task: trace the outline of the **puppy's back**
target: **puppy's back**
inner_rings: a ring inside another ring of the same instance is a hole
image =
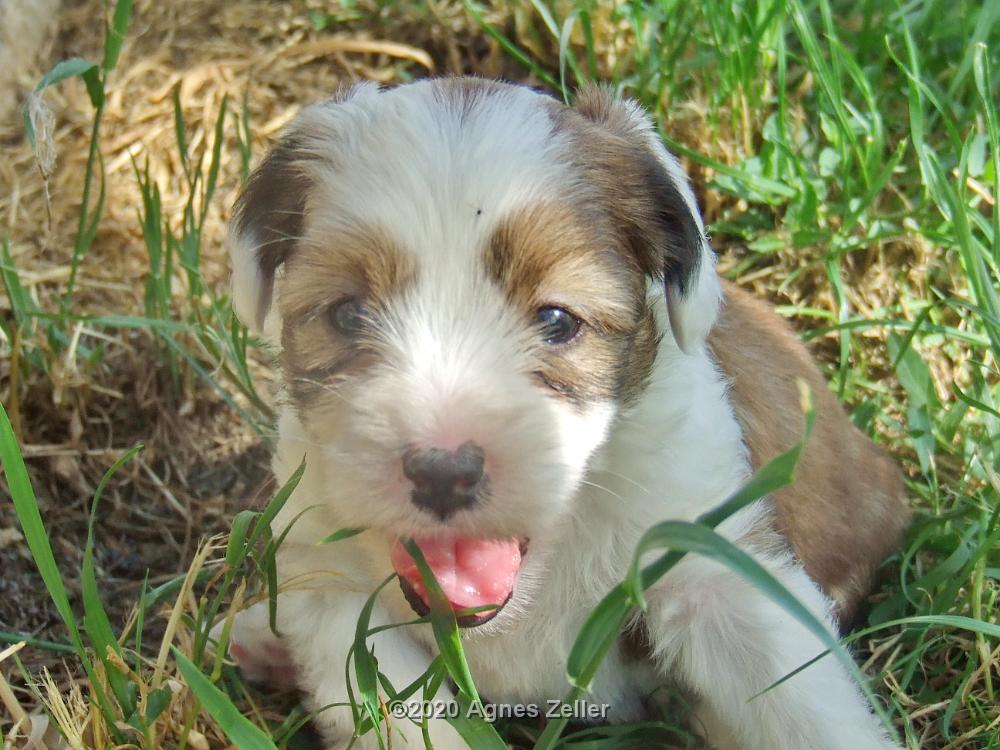
[[[801,439],[803,421],[796,379],[803,379],[811,389],[816,409],[816,426],[801,459],[794,484],[773,494],[776,525],[812,577],[836,603],[839,622],[849,624],[873,583],[874,574],[881,561],[897,548],[911,517],[899,470],[887,454],[853,426],[805,349],[789,327],[768,306],[732,284],[726,283],[723,312],[709,339],[710,348],[731,385],[730,395],[756,470]]]

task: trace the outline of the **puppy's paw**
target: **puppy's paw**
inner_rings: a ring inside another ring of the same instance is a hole
[[[297,673],[289,651],[282,642],[270,629],[267,608],[264,603],[258,603],[235,615],[230,635],[228,650],[229,657],[235,662],[243,677],[248,681],[286,690],[294,689],[297,685]],[[212,630],[211,637],[218,642],[224,623],[219,622]]]
[[[284,690],[294,689],[297,684],[296,679],[297,673],[290,656],[284,646],[277,639],[270,643],[252,643],[245,645],[243,641],[231,640],[229,647],[229,654],[246,680],[260,684],[264,684]]]

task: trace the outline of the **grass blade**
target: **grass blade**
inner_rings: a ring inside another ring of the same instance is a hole
[[[133,9],[133,0],[117,0],[111,23],[106,30],[104,57],[102,65],[103,70],[107,73],[111,71],[116,67],[124,40],[126,36]]]
[[[379,593],[396,577],[394,573],[386,578],[371,594],[363,607],[357,623],[352,651],[356,682],[363,709],[376,732],[379,746],[383,746],[382,734],[378,730],[382,717],[378,694],[378,664],[373,650],[369,650],[367,644],[371,618]]]
[[[116,714],[97,676],[90,658],[87,653],[62,579],[54,558],[48,536],[41,518],[37,501],[14,432],[5,409],[0,403],[0,457],[15,511],[30,552],[48,593],[67,629],[78,656],[88,676],[93,693],[104,716],[119,739],[121,735],[115,727]]]
[[[83,656],[83,647],[75,615],[70,604],[64,584],[54,558],[25,465],[6,411],[0,403],[0,457],[13,504],[27,544],[46,588],[70,635],[79,653]]]
[[[122,467],[143,449],[141,443],[123,454],[105,473],[96,488],[92,502],[86,543],[82,562],[81,579],[81,590],[84,608],[84,627],[100,661],[103,665],[113,692],[125,716],[131,716],[136,710],[136,688],[109,658],[109,651],[117,655],[119,663],[124,663],[120,646],[112,628],[99,594],[94,562],[94,531],[100,500],[109,481]]]
[[[415,562],[428,594],[432,627],[441,657],[449,673],[459,689],[468,695],[473,702],[482,705],[462,648],[455,615],[432,571],[415,541],[409,539],[404,541],[404,546]]]
[[[227,695],[218,688],[189,660],[174,647],[174,657],[187,684],[204,709],[212,716],[235,746],[241,750],[278,750],[271,738],[242,714]]]

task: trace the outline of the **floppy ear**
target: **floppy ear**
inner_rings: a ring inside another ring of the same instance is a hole
[[[580,91],[573,109],[612,137],[588,144],[594,149],[611,152],[604,165],[618,194],[611,197],[619,221],[625,228],[630,243],[644,269],[663,277],[671,331],[680,349],[691,354],[700,347],[717,319],[721,298],[721,285],[715,269],[715,256],[707,241],[698,207],[687,177],[676,158],[664,147],[652,122],[635,102],[619,99],[604,87],[590,86]]]
[[[236,203],[230,226],[228,243],[232,266],[233,309],[248,328],[256,335],[265,333],[265,321],[271,308],[275,274],[291,253],[302,231],[306,197],[311,183],[299,162],[303,157],[294,131],[279,142],[252,173]]]
[[[363,83],[339,91],[330,99],[304,108],[249,178],[235,204],[229,232],[229,250],[233,268],[233,309],[253,333],[274,340],[280,327],[276,316],[269,319],[276,273],[293,252],[302,235],[308,196],[316,179],[317,169],[329,168],[329,153],[341,129],[344,104],[349,101],[362,102],[378,95],[379,88],[376,84]]]

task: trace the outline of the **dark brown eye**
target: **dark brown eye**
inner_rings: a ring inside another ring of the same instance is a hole
[[[355,298],[348,298],[331,305],[328,311],[329,319],[336,330],[341,334],[348,337],[354,337],[361,333],[370,325],[371,317],[371,310],[362,300]]]
[[[551,345],[567,343],[577,335],[582,322],[570,312],[560,307],[549,306],[540,308],[536,314],[536,320],[539,325],[544,342]]]

